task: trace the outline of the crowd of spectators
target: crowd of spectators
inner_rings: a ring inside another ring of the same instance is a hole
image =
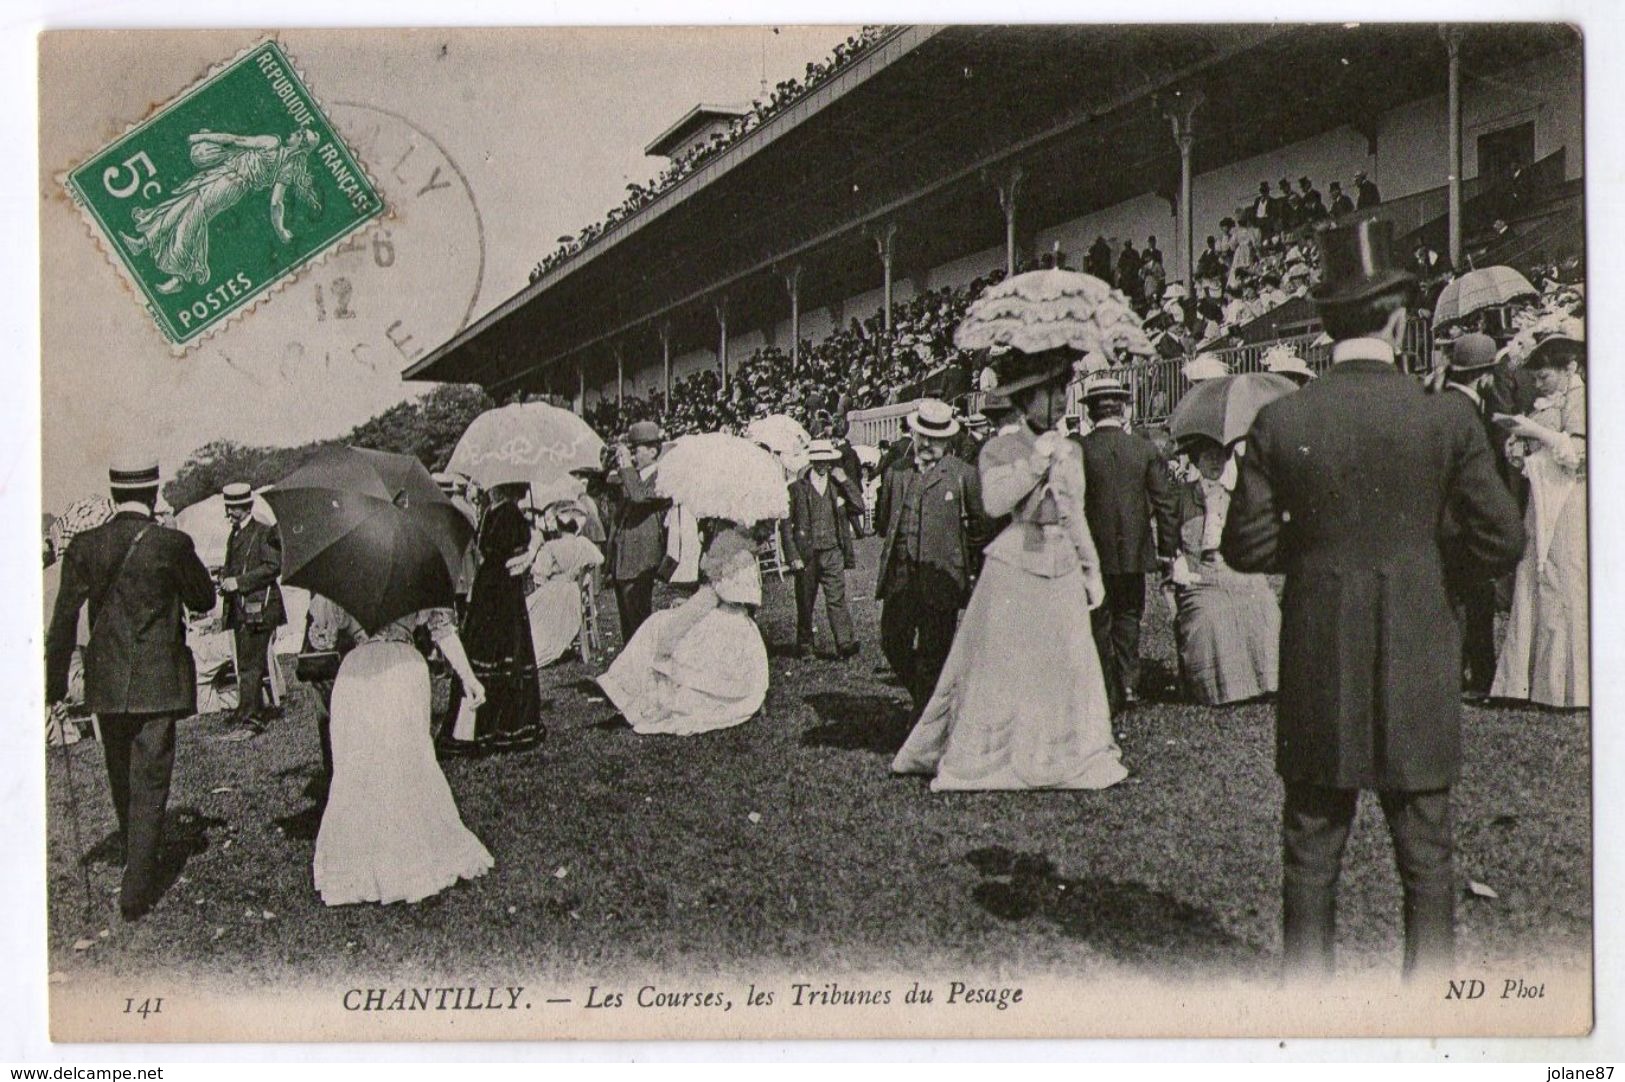
[[[734,142],[791,105],[859,57],[885,34],[891,27],[876,25],[863,27],[860,32],[838,45],[824,61],[807,63],[804,78],[786,80],[777,84],[766,100],[752,100],[750,111],[734,120],[726,132],[715,133],[710,140],[675,157],[667,168],[646,184],[630,183],[622,203],[607,212],[603,220],[584,227],[574,236],[560,236],[557,241],[558,246],[531,270],[529,280],[535,282],[556,266],[570,259],[665,194],[701,166]]]

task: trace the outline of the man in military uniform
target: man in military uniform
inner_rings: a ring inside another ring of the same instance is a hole
[[[98,720],[125,866],[118,901],[125,920],[137,920],[153,906],[160,884],[160,854],[174,754],[176,721],[196,711],[195,663],[186,642],[182,606],[198,614],[214,608],[213,584],[188,535],[154,522],[159,480],[157,459],[125,459],[114,463],[109,476],[116,513],[108,523],[75,536],[65,555],[60,589],[46,637],[46,697],[54,715],[62,716],[82,605],[89,603],[90,639],[84,653],[86,705]]]
[[[237,482],[226,485],[222,491],[226,515],[232,526],[220,575],[220,590],[225,602],[224,628],[233,631],[238,682],[237,728],[223,739],[237,741],[252,739],[264,733],[270,719],[264,686],[269,671],[271,642],[286,616],[278,581],[281,565],[281,538],[275,527],[252,518],[254,495],[248,483]]]

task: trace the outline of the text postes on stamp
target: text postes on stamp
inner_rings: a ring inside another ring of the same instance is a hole
[[[384,200],[277,42],[265,41],[222,66],[67,174],[66,186],[132,284],[141,291],[158,327],[177,347],[192,344],[384,212]]]

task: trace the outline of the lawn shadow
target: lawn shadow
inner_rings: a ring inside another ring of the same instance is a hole
[[[890,755],[895,753],[905,740],[911,727],[910,705],[907,701],[880,695],[861,695],[844,692],[820,692],[805,696],[803,701],[813,709],[825,723],[809,729],[802,735],[801,745],[805,747],[825,747]]]
[[[325,806],[325,793],[312,793],[307,790],[306,795],[313,797],[313,803],[296,812],[274,819],[274,822],[287,838],[303,841],[314,841],[318,835]]]
[[[166,814],[164,843],[159,857],[157,880],[154,886],[153,898],[160,897],[167,893],[182,873],[189,860],[209,850],[208,830],[226,825],[226,820],[220,817],[205,815],[194,807],[186,806],[171,810]]]
[[[1142,658],[1138,691],[1143,701],[1157,703],[1172,703],[1189,702],[1184,692],[1177,666],[1173,661],[1157,658]]]
[[[968,852],[965,858],[985,879],[972,889],[972,897],[982,909],[998,919],[1013,922],[1039,916],[1066,936],[1085,941],[1117,961],[1159,968],[1185,968],[1193,964],[1249,969],[1267,962],[1264,951],[1227,931],[1212,912],[1142,883],[1095,876],[1068,879],[1059,875],[1049,857],[997,847],[986,847]]]

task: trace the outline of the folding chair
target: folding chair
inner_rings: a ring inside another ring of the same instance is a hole
[[[598,595],[599,591],[599,577],[597,568],[588,567],[577,580],[581,595],[581,627],[577,641],[579,655],[583,664],[591,666],[603,650],[602,636],[599,619]]]

